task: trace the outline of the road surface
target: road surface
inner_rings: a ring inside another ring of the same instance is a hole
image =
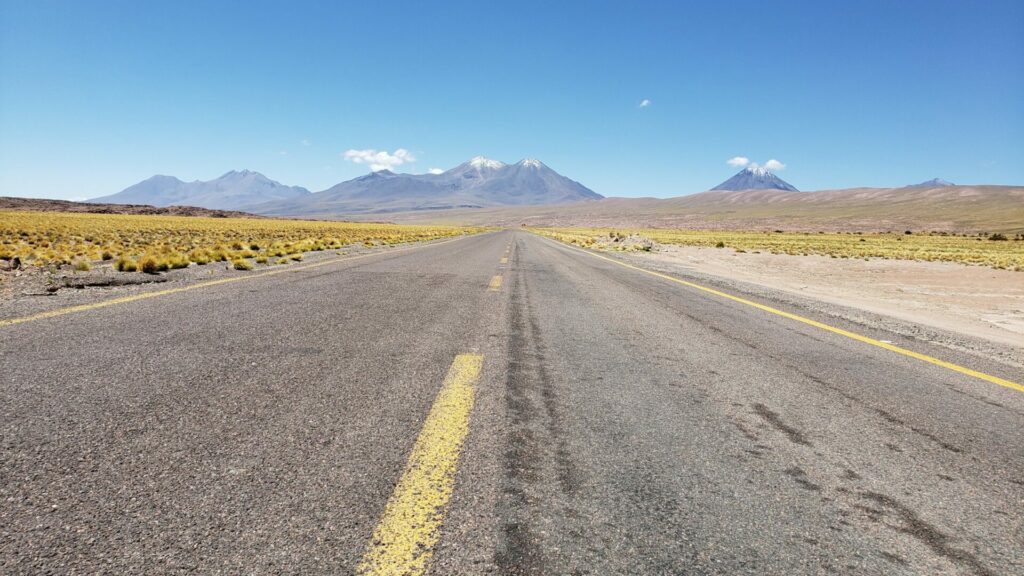
[[[117,573],[752,574],[1024,574],[1024,399],[1022,370],[760,299],[769,309],[639,270],[525,232],[502,231],[353,259],[341,259],[236,281],[1,325],[0,449],[0,573]]]

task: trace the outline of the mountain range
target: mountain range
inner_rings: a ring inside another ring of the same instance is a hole
[[[231,171],[214,180],[186,182],[171,176],[153,176],[118,193],[88,201],[94,203],[148,205],[160,207],[187,206],[224,210],[237,210],[260,215],[309,217],[374,219],[386,214],[388,219],[431,219],[430,213],[441,219],[454,212],[460,212],[460,219],[472,212],[484,214],[503,209],[514,210],[512,218],[524,217],[531,206],[546,210],[549,206],[562,213],[591,212],[615,204],[579,183],[559,174],[538,160],[526,159],[510,164],[479,156],[443,172],[424,174],[402,174],[381,170],[343,182],[315,194],[299,186],[286,186],[251,170]],[[851,198],[872,198],[855,211],[873,212],[889,202],[905,203],[921,194],[920,202],[936,202],[939,191],[955,191],[951,197],[967,201],[975,196],[977,188],[964,188],[938,178],[899,188],[881,196],[867,188],[852,196],[834,193],[803,194],[763,166],[751,165],[708,192],[659,201],[669,212],[704,213],[706,217],[718,218],[712,214],[727,214],[738,206],[789,206],[791,210],[809,203],[844,204]],[[627,212],[646,204],[644,199],[635,199]],[[615,221],[614,214],[602,214],[600,220]],[[846,207],[853,210],[856,201]]]
[[[482,207],[559,204],[600,199],[604,197],[579,183],[559,174],[537,159],[524,159],[512,165],[479,156],[449,170],[436,174],[397,174],[388,170],[378,171],[343,182],[317,193],[295,186],[286,186],[250,170],[229,172],[211,181],[184,182],[172,176],[156,175],[115,194],[89,200],[95,203],[146,204],[157,206],[186,205],[220,209],[243,210],[256,214],[294,216],[317,216]]]
[[[506,206],[558,204],[600,199],[604,197],[579,183],[559,174],[538,160],[525,159],[511,165],[479,156],[439,174],[397,174],[388,170],[382,170],[344,182],[312,195],[253,206],[248,209],[256,214],[323,216],[341,214],[371,213],[376,214],[389,212]]]
[[[310,195],[309,190],[296,186],[286,186],[257,172],[246,170],[237,171],[233,170],[213,180],[185,182],[173,176],[156,175],[115,194],[88,200],[93,203],[134,204],[145,204],[161,207],[176,205],[181,206],[193,206],[212,209],[233,210],[272,201],[291,199]]]

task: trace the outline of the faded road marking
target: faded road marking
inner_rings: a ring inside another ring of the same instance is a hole
[[[570,249],[634,270],[648,274],[749,306],[855,340],[884,349],[956,372],[1024,393],[1024,385],[1002,378],[975,370],[897,346],[886,341],[878,340],[762,304],[755,302],[698,284],[630,264],[569,245],[560,243]]]
[[[154,291],[106,300],[94,303],[73,306],[44,312],[24,317],[0,320],[0,328],[32,321],[39,320],[121,304],[203,288],[291,272],[296,272],[335,263],[348,261],[386,254],[393,254],[421,248],[443,244],[464,238],[462,237],[429,244],[412,246],[388,251],[354,256],[344,256],[323,261],[304,265],[292,265],[262,272],[213,280],[175,288]]]
[[[507,264],[508,262],[508,258],[506,257],[502,257],[500,261],[500,264]]]
[[[481,371],[483,356],[479,354],[460,354],[455,358],[412,450],[404,473],[398,483],[358,567],[358,573],[365,575],[421,575],[427,571],[451,495],[461,449],[469,428],[469,420],[474,401],[475,385]]]
[[[502,283],[502,275],[495,275],[491,280],[488,287],[488,291],[496,291],[500,290]]]

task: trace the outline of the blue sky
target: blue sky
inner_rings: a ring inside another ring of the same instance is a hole
[[[706,190],[736,172],[725,161],[739,155],[761,163],[773,158],[787,165],[779,174],[802,190],[863,186],[897,186],[938,176],[959,183],[1024,184],[1024,2],[583,2],[209,2],[0,0],[0,194],[78,199],[113,193],[156,173],[206,180],[232,169],[252,168],[284,183],[320,190],[366,172],[369,166],[344,159],[345,150],[407,151],[414,161],[394,166],[395,171],[417,172],[450,167],[479,154],[509,162],[532,156],[605,195],[666,197]]]

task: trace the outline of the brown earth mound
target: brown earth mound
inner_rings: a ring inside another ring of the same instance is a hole
[[[157,207],[149,205],[84,203],[63,200],[4,197],[0,197],[0,211],[35,211],[113,214],[150,215],[164,215],[227,218],[263,218],[256,215],[238,211],[217,210],[190,206]]]

